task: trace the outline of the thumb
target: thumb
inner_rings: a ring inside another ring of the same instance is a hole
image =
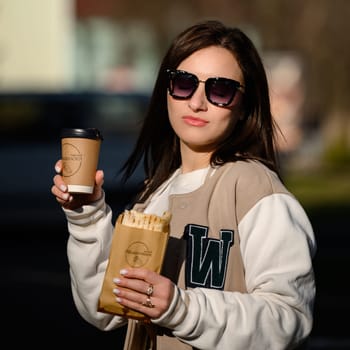
[[[103,186],[104,182],[104,174],[103,170],[97,170],[95,178],[96,186],[101,188]]]

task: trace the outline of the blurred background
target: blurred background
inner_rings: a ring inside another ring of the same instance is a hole
[[[86,323],[78,314],[72,301],[66,252],[68,234],[63,214],[50,193],[55,162],[60,156],[60,130],[64,127],[98,127],[104,136],[99,166],[105,170],[107,198],[117,216],[134,192],[142,176],[140,171],[125,187],[119,184],[118,171],[131,149],[147,105],[161,59],[172,39],[182,30],[197,21],[205,19],[219,19],[229,25],[240,27],[252,38],[263,58],[270,84],[273,113],[286,138],[278,140],[286,185],[300,200],[311,219],[318,244],[318,251],[314,261],[317,284],[314,327],[308,349],[350,349],[347,315],[350,311],[348,272],[350,260],[347,248],[349,244],[350,184],[350,35],[350,0],[182,0],[174,1],[154,0],[146,2],[138,0],[0,0],[0,167],[1,289],[5,330],[1,333],[14,345],[34,345],[39,348],[68,342],[93,349],[97,340],[102,346],[112,345],[114,349],[122,349],[125,328],[110,332],[101,332]]]

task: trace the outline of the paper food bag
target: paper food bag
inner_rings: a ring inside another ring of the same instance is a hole
[[[112,291],[116,287],[113,278],[120,276],[120,270],[124,268],[133,267],[140,267],[149,269],[154,271],[160,273],[165,253],[169,235],[169,230],[170,214],[166,211],[162,217],[138,212],[134,210],[129,211],[125,210],[118,218],[115,227],[110,252],[109,260],[105,274],[98,305],[98,311],[109,313],[140,320],[147,320],[144,314],[129,309],[116,302],[116,297]]]

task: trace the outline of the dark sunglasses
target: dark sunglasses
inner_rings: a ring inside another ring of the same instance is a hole
[[[169,78],[168,89],[171,96],[176,99],[183,100],[191,98],[193,94],[194,94],[200,83],[204,83],[206,96],[209,102],[217,106],[223,107],[229,105],[233,100],[237,91],[243,89],[243,85],[237,81],[227,78],[217,77],[209,78],[205,81],[199,80],[197,76],[182,70],[175,70],[167,69],[167,73]]]

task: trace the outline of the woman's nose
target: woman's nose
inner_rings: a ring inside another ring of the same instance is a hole
[[[205,87],[203,83],[201,82],[200,82],[196,90],[189,100],[189,106],[193,111],[200,110],[207,110],[207,106],[208,100],[207,102],[205,91]]]

